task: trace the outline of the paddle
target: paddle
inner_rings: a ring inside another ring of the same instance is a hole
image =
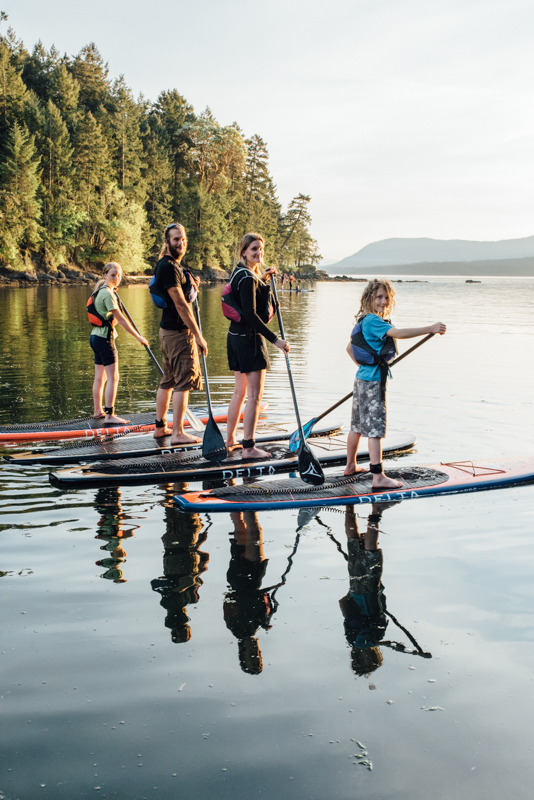
[[[213,417],[211,401],[205,356],[202,350],[200,350],[208,408],[208,421],[206,425],[202,445],[202,454],[204,458],[210,461],[215,461],[227,457],[226,444]],[[195,298],[194,305],[197,323],[201,334],[202,332],[199,311],[198,300]]]
[[[301,479],[307,483],[316,486],[322,485],[325,480],[324,472],[319,462],[307,445],[305,439],[302,428],[288,353],[285,353],[286,364],[297,422],[300,435],[300,444],[298,456],[298,468]],[[284,340],[285,337],[282,318],[273,274],[271,278],[281,336]]]
[[[352,397],[353,393],[351,392],[318,416],[310,420],[303,426],[302,431],[305,438],[309,437],[316,423]],[[391,368],[434,336],[436,334],[430,333],[424,338],[390,363],[389,367]],[[290,452],[296,452],[300,445],[300,430],[296,430],[290,438]]]
[[[197,431],[204,431],[204,425],[192,411],[188,408],[185,413],[185,415],[189,421],[192,428]],[[116,293],[121,309],[137,333],[141,335],[139,330],[133,319],[124,305],[123,302]],[[148,345],[144,345],[145,348],[150,358],[161,375],[163,375],[163,371],[155,356]]]

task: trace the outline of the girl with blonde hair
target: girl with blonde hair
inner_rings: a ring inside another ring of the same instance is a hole
[[[386,434],[386,404],[385,381],[387,374],[387,363],[395,353],[394,340],[412,338],[431,333],[443,335],[446,331],[446,326],[440,322],[425,327],[397,329],[393,326],[389,317],[395,306],[393,287],[388,280],[376,279],[369,281],[363,292],[347,352],[354,363],[359,366],[354,383],[351,428],[348,438],[345,476],[368,469],[358,467],[356,461],[358,447],[362,435],[367,437],[370,460],[370,471],[373,476],[373,488],[384,489],[399,489],[402,484],[384,474],[382,462],[382,440]]]
[[[242,312],[240,323],[232,320],[228,331],[227,344],[228,363],[235,376],[235,388],[229,405],[227,421],[227,447],[229,451],[240,448],[235,435],[244,400],[247,399],[243,420],[244,430],[242,458],[268,458],[272,454],[255,447],[255,432],[263,390],[266,370],[270,365],[265,342],[265,338],[284,352],[289,352],[289,344],[274,333],[267,326],[272,300],[270,285],[266,282],[270,276],[277,274],[277,269],[273,267],[262,270],[264,251],[264,239],[260,234],[251,232],[245,235],[240,242],[238,262],[230,278],[232,293]]]
[[[95,310],[104,323],[100,326],[94,326],[91,332],[90,345],[94,353],[95,375],[93,386],[94,418],[103,420],[107,424],[125,424],[129,421],[114,415],[114,406],[119,382],[118,355],[115,343],[116,334],[115,327],[118,323],[144,346],[148,346],[148,341],[136,331],[128,320],[121,312],[116,292],[122,277],[122,267],[116,262],[108,262],[103,269],[103,278],[96,283],[92,296]],[[105,384],[105,406],[102,405]]]

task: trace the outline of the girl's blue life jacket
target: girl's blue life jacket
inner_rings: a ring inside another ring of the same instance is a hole
[[[387,336],[385,341],[379,353],[368,344],[364,337],[362,330],[362,323],[365,317],[362,317],[356,324],[353,329],[351,337],[352,350],[355,361],[362,366],[378,366],[380,370],[381,397],[384,401],[387,384],[387,380],[390,373],[388,365],[394,360],[397,354],[397,349],[395,340],[391,337]],[[387,323],[391,320],[385,320]]]
[[[181,286],[185,297],[188,302],[193,303],[199,294],[192,274],[189,270],[182,268],[183,273],[185,277],[185,284]],[[148,286],[151,298],[154,304],[157,308],[163,309],[167,308],[167,303],[166,294],[159,289],[156,284],[156,274],[150,279]]]

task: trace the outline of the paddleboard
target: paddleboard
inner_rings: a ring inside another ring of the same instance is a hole
[[[53,466],[116,459],[141,458],[156,455],[165,455],[200,449],[202,444],[189,444],[171,445],[171,435],[156,440],[151,433],[147,434],[130,433],[70,443],[60,448],[32,451],[5,455],[4,459],[13,464],[27,465],[32,464],[43,464]],[[257,427],[261,434],[256,436],[256,442],[260,444],[270,442],[289,440],[291,434],[287,425],[266,424]],[[337,424],[318,429],[314,429],[310,438],[332,436],[340,432],[343,426]],[[194,432],[199,438],[203,439],[203,432]]]
[[[322,487],[312,487],[297,478],[235,486],[175,496],[175,501],[183,510],[216,512],[223,511],[262,510],[377,503],[419,498],[449,493],[459,493],[494,489],[526,483],[534,482],[534,457],[475,461],[463,461],[424,466],[405,466],[386,469],[388,476],[402,481],[402,489],[379,491],[372,488],[372,473],[360,473],[349,478],[340,474],[328,475]]]
[[[0,426],[0,441],[32,441],[77,438],[91,438],[97,436],[106,436],[119,433],[142,432],[154,431],[155,425],[155,412],[124,414],[129,421],[127,425],[119,425],[111,426],[91,417],[67,420],[16,425],[6,425]],[[228,405],[213,407],[213,414],[216,422],[226,422]],[[206,424],[208,420],[207,408],[192,408],[191,410],[198,415],[201,421]],[[262,401],[260,408],[260,414],[268,408],[268,401]],[[185,420],[185,426],[189,426],[189,421]]]
[[[59,488],[68,489],[98,486],[157,483],[176,481],[191,481],[224,480],[270,476],[283,472],[296,471],[298,464],[298,454],[291,453],[286,442],[278,442],[263,444],[262,448],[272,453],[272,459],[243,459],[239,451],[235,451],[222,461],[208,462],[197,452],[163,455],[133,460],[111,461],[52,472],[49,477],[52,484]],[[343,464],[346,460],[346,437],[327,437],[308,444],[320,462],[325,468]],[[411,449],[417,441],[411,434],[392,434],[385,439],[383,449],[384,455],[391,455]],[[362,449],[361,458],[365,459],[369,455]]]

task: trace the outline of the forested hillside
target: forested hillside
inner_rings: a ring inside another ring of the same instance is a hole
[[[244,233],[252,229],[266,236],[266,261],[286,268],[320,261],[317,245],[309,233],[309,196],[297,194],[284,212],[276,195],[276,187],[269,171],[267,146],[258,134],[246,140],[237,123],[222,127],[208,109],[198,114],[178,90],[162,91],[154,103],[142,97],[135,99],[123,76],[111,81],[107,66],[94,43],[86,46],[75,56],[62,55],[53,47],[48,50],[39,42],[30,54],[11,28],[0,39],[0,267],[52,269],[65,262],[93,269],[110,260],[118,260],[127,271],[138,272],[153,264],[162,242],[162,232],[169,223],[177,220],[185,226],[189,239],[188,266],[198,269],[205,267],[231,267],[236,246]]]

